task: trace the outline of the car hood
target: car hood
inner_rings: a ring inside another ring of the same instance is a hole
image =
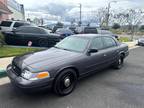
[[[27,66],[30,66],[32,68],[37,68],[48,65],[49,66],[56,63],[61,62],[68,62],[70,58],[71,59],[72,59],[79,56],[81,54],[79,53],[73,52],[65,50],[54,48],[50,48],[50,49],[38,52],[32,53],[27,54],[20,56],[14,58],[13,61],[19,68],[23,69]]]

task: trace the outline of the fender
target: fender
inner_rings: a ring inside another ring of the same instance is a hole
[[[75,70],[78,77],[79,77],[79,72],[78,68],[74,67],[76,66],[71,65],[69,66],[63,67],[57,71],[55,77],[57,77],[63,70],[68,69],[74,69]]]

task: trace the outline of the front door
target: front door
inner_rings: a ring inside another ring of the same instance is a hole
[[[105,53],[106,53],[104,49],[103,51],[104,45],[101,37],[97,37],[92,40],[89,50],[90,49],[96,49],[99,51],[95,53],[91,53],[89,56],[88,54],[86,59],[87,63],[86,70],[88,73],[89,71],[93,71],[98,70],[104,67],[105,63],[104,65],[105,60],[105,56],[106,58]]]

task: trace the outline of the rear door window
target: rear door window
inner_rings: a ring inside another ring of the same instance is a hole
[[[15,31],[23,33],[27,33],[40,34],[47,34],[49,33],[44,30],[39,28],[33,27],[21,27],[19,28]]]
[[[2,21],[0,25],[0,26],[9,27],[11,26],[12,22],[13,21]]]
[[[106,48],[114,47],[117,46],[117,45],[114,39],[110,37],[102,37],[103,39],[105,49]]]

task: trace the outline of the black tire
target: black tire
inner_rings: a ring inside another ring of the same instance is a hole
[[[67,69],[63,71],[56,77],[54,84],[54,91],[57,95],[64,96],[69,94],[74,90],[77,83],[77,76],[75,71],[71,69]]]
[[[116,69],[121,69],[123,66],[124,61],[124,57],[125,56],[121,55],[116,62],[115,62],[113,67]]]
[[[39,39],[38,44],[40,47],[48,47],[48,43],[47,39]]]

